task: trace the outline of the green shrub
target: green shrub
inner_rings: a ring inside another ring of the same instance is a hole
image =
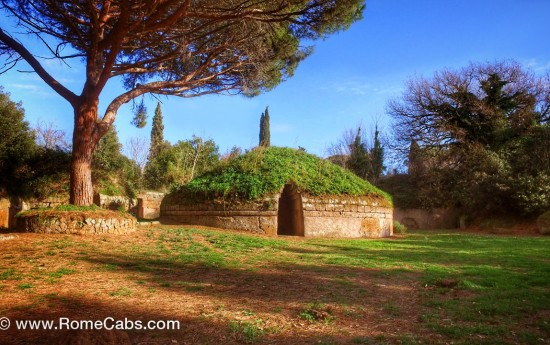
[[[299,313],[299,317],[312,323],[321,321],[328,325],[334,319],[332,309],[320,303],[310,303]]]
[[[402,234],[406,233],[408,229],[407,226],[404,225],[399,222],[400,221],[394,220],[393,224],[394,226],[394,233],[401,234]]]

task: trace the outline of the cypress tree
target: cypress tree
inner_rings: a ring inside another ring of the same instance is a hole
[[[364,179],[368,179],[371,173],[372,169],[370,157],[369,153],[366,149],[361,137],[361,128],[359,127],[353,143],[350,146],[350,155],[348,159],[348,168],[358,176]]]
[[[160,102],[158,102],[154,114],[152,127],[151,134],[151,140],[149,153],[148,160],[151,161],[156,157],[157,157],[161,150],[164,142],[163,133],[164,128],[163,121],[163,117],[161,109]]]
[[[270,119],[269,115],[268,108],[267,106],[266,109],[264,113],[262,113],[260,120],[259,146],[264,147],[270,147]]]
[[[375,129],[374,144],[371,150],[370,154],[372,169],[372,182],[376,182],[381,176],[384,169],[384,151],[383,147],[379,138],[379,132],[377,126]]]

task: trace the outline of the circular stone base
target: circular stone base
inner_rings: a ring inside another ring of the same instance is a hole
[[[52,234],[124,234],[132,232],[136,230],[137,220],[132,216],[128,214],[115,211],[103,210],[80,211],[40,210],[30,210],[17,215],[17,230],[21,232],[28,232]]]

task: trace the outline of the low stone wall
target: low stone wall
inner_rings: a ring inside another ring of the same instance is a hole
[[[392,208],[384,204],[380,201],[374,201],[368,197],[337,196],[339,197],[322,198],[320,197],[302,197],[303,204],[305,235],[307,237],[322,237],[371,238],[388,237],[393,235],[393,227]]]
[[[161,204],[163,201],[165,194],[157,192],[145,192],[147,193],[140,194],[137,201],[137,214],[138,218],[143,219],[156,219],[160,217],[161,213]]]
[[[160,210],[162,216],[182,224],[207,226],[235,230],[239,230],[268,235],[277,235],[277,206],[276,197],[268,197],[263,200],[259,201],[236,203],[225,203],[221,202],[201,203],[190,205],[178,204],[178,201],[165,199]]]
[[[35,199],[27,200],[22,203],[24,203],[23,210],[30,209],[39,208],[54,207],[62,205],[66,205],[69,204],[69,196],[67,195],[65,196],[58,196],[48,197],[47,199],[39,200]]]
[[[119,210],[121,209],[127,212],[135,214],[137,213],[137,199],[133,199],[125,196],[112,196],[100,194],[96,194],[94,197],[94,204],[95,204],[105,209],[112,210]]]
[[[392,208],[379,201],[374,201],[367,197],[349,197],[345,196],[328,198],[303,196],[302,200],[304,229],[303,237],[371,238],[387,237],[393,235],[393,227]],[[228,203],[216,202],[187,205],[180,200],[172,200],[166,198],[161,207],[161,215],[178,223],[190,225],[199,225],[236,230],[240,230],[269,235],[277,235],[278,221],[278,207],[279,195],[274,195],[258,201],[235,203]]]
[[[419,209],[406,209],[394,208],[394,219],[412,229],[455,229],[459,227],[459,222],[460,212],[455,209],[436,208],[431,210]]]
[[[10,225],[10,208],[11,204],[9,200],[6,198],[0,198],[0,228],[8,228]]]
[[[137,222],[135,218],[127,214],[107,210],[96,212],[77,212],[73,211],[69,212],[57,211],[29,211],[18,216],[17,219],[17,230],[21,232],[29,232],[51,234],[123,234],[132,232],[136,230]]]
[[[3,203],[0,206],[0,215],[7,208],[7,225],[4,227],[11,228],[16,228],[17,220],[16,216],[19,212],[28,210],[33,209],[41,208],[54,207],[62,205],[65,205],[69,203],[69,197],[61,195],[62,196],[55,196],[40,200],[36,199],[24,200],[17,198],[13,198],[10,200],[5,198]],[[2,227],[2,222],[0,222],[0,227]]]

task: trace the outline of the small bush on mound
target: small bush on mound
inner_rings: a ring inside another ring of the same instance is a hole
[[[545,235],[550,235],[550,211],[548,211],[539,216],[537,223],[539,232],[539,233]]]
[[[257,148],[222,165],[216,169],[197,177],[188,183],[175,189],[175,193],[182,196],[181,200],[208,200],[217,199],[254,200],[270,194],[278,193],[284,184],[292,180],[298,187],[300,191],[313,196],[332,195],[344,194],[354,196],[360,196],[367,195],[391,206],[391,197],[386,193],[373,186],[369,182],[358,177],[349,171],[328,161],[302,151],[289,148],[275,147],[269,148]]]
[[[407,226],[404,225],[399,222],[400,221],[394,220],[394,233],[400,234],[404,234],[406,233],[408,229]]]
[[[99,234],[116,233],[120,234],[135,231],[137,220],[128,213],[102,209],[95,205],[86,206],[62,205],[54,208],[44,208],[31,210],[22,212],[17,215],[17,230],[21,232],[51,233],[54,234]]]

